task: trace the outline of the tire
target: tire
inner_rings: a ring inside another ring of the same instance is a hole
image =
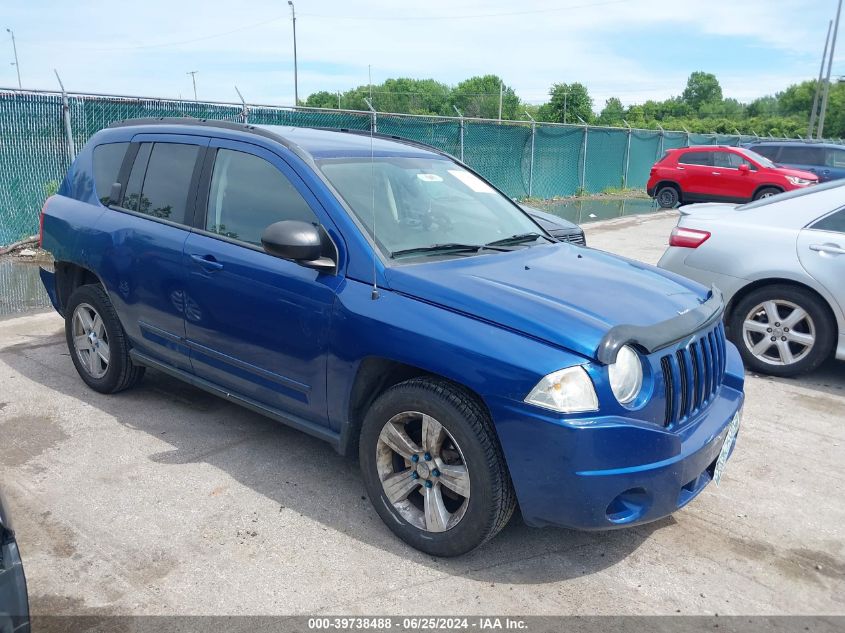
[[[782,193],[782,190],[775,187],[765,187],[756,192],[753,198],[755,201],[773,196]]]
[[[508,522],[517,504],[503,455],[488,415],[472,395],[448,381],[432,378],[414,378],[391,387],[376,400],[367,413],[362,426],[359,447],[360,464],[367,493],[378,514],[394,534],[411,546],[428,554],[446,557],[462,555],[478,547],[495,536]],[[392,500],[386,492],[385,479],[392,483]],[[384,441],[394,446],[401,443],[404,457]],[[445,510],[441,512],[426,513],[427,508]],[[423,424],[432,431],[423,436]],[[409,452],[413,460],[405,458]]]
[[[824,302],[809,290],[794,285],[774,284],[756,289],[741,299],[731,312],[729,323],[730,337],[738,348],[747,368],[755,372],[785,377],[797,375],[814,370],[832,353],[835,325]],[[801,317],[799,310],[807,316]]]
[[[655,198],[660,208],[667,209],[671,209],[676,207],[680,201],[680,195],[679,191],[675,186],[669,185],[663,185],[656,191]]]
[[[145,367],[133,365],[129,355],[130,346],[118,317],[104,289],[99,285],[84,285],[76,289],[71,295],[65,310],[65,332],[70,355],[76,369],[83,381],[95,391],[110,394],[125,390],[133,386],[143,377]]]

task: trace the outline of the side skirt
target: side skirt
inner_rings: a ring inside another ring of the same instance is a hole
[[[280,410],[268,407],[254,400],[230,392],[209,381],[163,363],[133,349],[130,353],[130,357],[135,364],[142,365],[160,371],[212,394],[235,403],[260,414],[329,443],[336,451],[340,452],[340,434],[303,418],[286,413]]]

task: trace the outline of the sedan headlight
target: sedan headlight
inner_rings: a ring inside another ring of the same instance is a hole
[[[626,345],[618,350],[616,362],[608,366],[609,379],[611,388],[614,395],[620,403],[627,404],[631,402],[638,396],[643,384],[643,373],[642,364],[636,350]]]
[[[591,379],[585,369],[579,365],[554,372],[544,377],[532,390],[525,399],[526,403],[563,413],[574,413],[594,411],[598,411],[598,401],[595,389]]]
[[[813,180],[805,179],[800,177],[790,176],[786,176],[786,178],[791,184],[796,185],[808,185],[814,182]]]

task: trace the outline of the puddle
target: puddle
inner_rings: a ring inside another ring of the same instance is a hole
[[[608,200],[586,199],[571,199],[564,201],[547,203],[540,206],[543,210],[578,224],[582,224],[624,216],[648,213],[652,213],[659,210],[654,201],[650,199],[616,199]]]
[[[50,307],[50,302],[39,276],[39,264],[20,262],[14,259],[1,259],[0,264],[0,317],[18,314]]]

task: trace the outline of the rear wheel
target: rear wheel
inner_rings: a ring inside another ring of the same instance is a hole
[[[775,187],[764,187],[757,192],[754,197],[754,200],[758,200],[771,197],[778,194],[783,192],[781,190]]]
[[[678,190],[676,187],[669,185],[662,185],[657,191],[655,197],[659,206],[665,209],[671,209],[677,206],[680,200],[680,195]]]
[[[130,348],[121,324],[105,290],[99,285],[85,285],[76,289],[71,295],[65,310],[65,327],[67,343],[74,366],[84,382],[93,389],[102,393],[115,393],[129,388],[138,382],[144,374],[144,368],[133,364],[129,355]]]
[[[780,376],[791,376],[811,371],[819,366],[829,355],[832,350],[834,325],[823,302],[809,291],[797,286],[783,285],[771,285],[752,291],[738,303],[732,312],[730,323],[731,337],[739,349],[746,367],[756,372]]]
[[[359,450],[363,478],[370,500],[385,523],[397,536],[413,547],[436,556],[454,556],[463,554],[479,546],[497,534],[511,517],[515,506],[514,492],[489,416],[469,393],[447,381],[430,378],[415,378],[392,387],[378,398],[367,413],[362,427]]]

